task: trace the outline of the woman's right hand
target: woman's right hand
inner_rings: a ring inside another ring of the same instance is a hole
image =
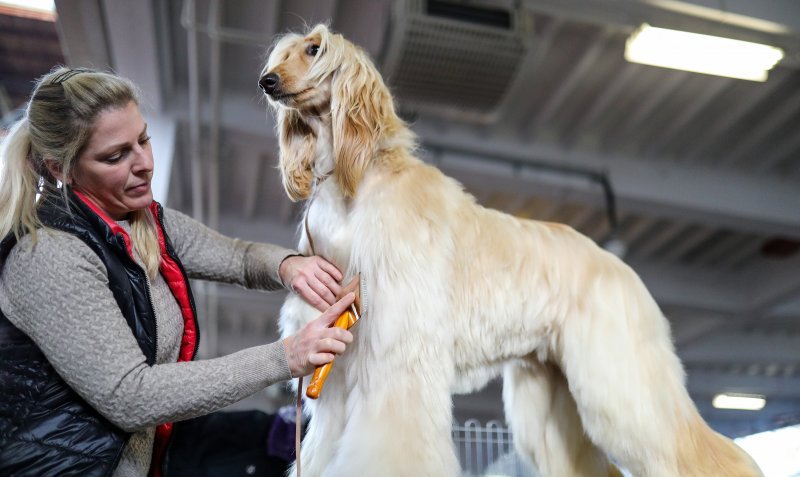
[[[321,311],[325,311],[329,307],[335,303],[335,297],[342,291],[339,282],[344,278],[336,266],[319,256],[304,256],[294,255],[284,259],[279,268],[279,274],[282,281],[288,288],[302,297],[305,301]]]
[[[347,330],[331,326],[335,321],[353,302],[355,298],[354,293],[348,293],[324,312],[320,317],[307,324],[297,333],[284,339],[283,343],[292,377],[305,376],[312,373],[316,367],[333,361],[336,355],[343,353],[347,344],[353,341],[353,335]]]

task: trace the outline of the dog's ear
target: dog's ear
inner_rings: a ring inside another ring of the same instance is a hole
[[[345,196],[350,197],[354,196],[368,163],[378,150],[379,142],[388,119],[387,115],[393,112],[392,99],[379,74],[365,53],[342,39],[339,47],[346,49],[341,56],[341,63],[333,75],[331,101],[333,146],[337,180]]]
[[[277,113],[277,123],[280,146],[280,157],[279,162],[283,185],[288,195],[292,201],[304,200],[310,196],[312,188],[314,155],[316,147],[316,137],[310,126],[302,120],[299,114],[295,110],[279,107]]]

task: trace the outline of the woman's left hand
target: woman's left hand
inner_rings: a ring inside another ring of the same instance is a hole
[[[340,282],[343,276],[336,266],[318,256],[290,256],[283,260],[279,268],[279,273],[284,284],[310,304],[319,310],[324,311],[336,302],[335,298],[341,290]]]

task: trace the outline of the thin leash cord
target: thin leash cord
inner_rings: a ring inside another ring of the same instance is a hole
[[[295,437],[295,446],[296,468],[296,477],[301,477],[301,461],[300,456],[301,434],[302,406],[302,394],[303,376],[298,377],[298,389],[296,401],[296,414]]]

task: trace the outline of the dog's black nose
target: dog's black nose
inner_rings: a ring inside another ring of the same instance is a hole
[[[279,76],[274,73],[270,73],[260,78],[259,85],[265,94],[272,95],[276,93],[278,89],[279,80]]]

